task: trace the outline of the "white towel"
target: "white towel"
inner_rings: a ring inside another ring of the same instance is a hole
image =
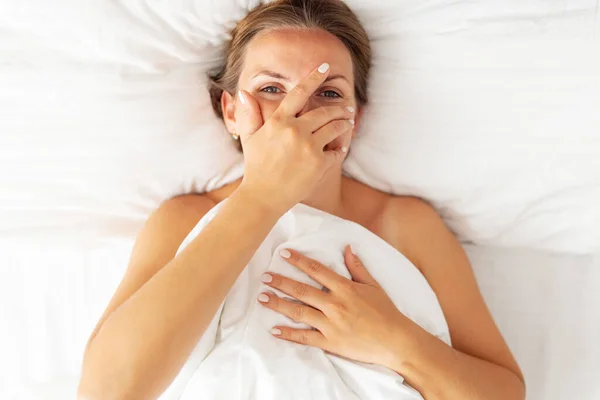
[[[264,241],[237,280],[206,331],[177,377],[160,399],[205,400],[275,399],[280,400],[316,400],[388,399],[403,400],[422,399],[418,392],[405,384],[401,376],[387,368],[353,361],[327,353],[319,349],[288,342],[273,337],[269,330],[276,325],[306,327],[258,304],[257,297],[261,292],[274,290],[260,282],[261,275],[268,271],[277,273],[322,289],[320,285],[279,256],[279,250],[286,248],[294,249],[328,266],[340,275],[350,278],[343,257],[343,250],[348,243],[390,297],[398,309],[433,335],[450,344],[448,328],[436,296],[418,269],[403,255],[371,232],[359,225],[299,203],[281,218]],[[180,247],[179,252],[188,245],[217,213],[222,203],[207,214],[190,233]],[[286,297],[283,293],[275,291],[279,296]]]

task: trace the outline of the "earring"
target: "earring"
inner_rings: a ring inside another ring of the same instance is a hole
[[[231,135],[233,139],[237,141],[238,139],[239,141],[239,136],[236,132],[235,130]]]

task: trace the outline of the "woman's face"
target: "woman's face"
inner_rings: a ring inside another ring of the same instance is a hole
[[[266,121],[277,108],[287,93],[311,72],[325,62],[329,63],[331,70],[327,80],[311,97],[300,115],[318,107],[337,105],[357,108],[354,91],[354,80],[352,59],[347,49],[337,37],[321,30],[295,30],[287,29],[267,32],[257,36],[248,44],[244,66],[239,79],[239,88],[248,91],[259,103],[264,121]],[[225,98],[226,122],[231,132],[235,127],[235,101],[229,96]],[[354,132],[349,132],[330,144],[331,148],[344,146],[348,147]],[[358,126],[359,113],[357,113],[355,126]]]

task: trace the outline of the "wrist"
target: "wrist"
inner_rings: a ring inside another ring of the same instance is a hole
[[[277,219],[287,212],[290,207],[278,201],[271,196],[263,194],[259,189],[246,184],[242,180],[242,182],[232,195],[232,197],[238,198],[246,205],[254,208],[260,210],[260,212],[268,216],[276,217]]]
[[[393,344],[391,348],[391,353],[386,366],[390,369],[401,375],[408,384],[423,394],[425,391],[427,383],[431,382],[436,373],[436,369],[438,362],[437,357],[445,353],[445,350],[452,350],[451,348],[432,335],[416,323],[403,315],[404,319],[398,326],[396,335],[397,339]]]
[[[405,316],[403,314],[391,330],[391,338],[387,347],[388,351],[385,361],[385,366],[404,376],[408,370],[414,366],[415,361],[418,357],[421,345],[421,334],[422,329],[414,322]]]

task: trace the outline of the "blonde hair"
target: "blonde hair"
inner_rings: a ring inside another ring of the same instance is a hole
[[[371,66],[371,49],[368,36],[357,17],[346,4],[339,0],[279,0],[261,5],[255,8],[238,23],[231,33],[231,40],[226,47],[224,63],[209,75],[210,82],[209,91],[213,108],[218,117],[223,118],[223,112],[221,104],[221,98],[224,91],[232,95],[237,92],[239,79],[243,66],[246,48],[252,39],[262,31],[286,28],[303,29],[321,29],[337,37],[347,48],[352,58],[354,78],[355,83],[354,87],[358,108],[366,105],[368,101],[368,79]]]

